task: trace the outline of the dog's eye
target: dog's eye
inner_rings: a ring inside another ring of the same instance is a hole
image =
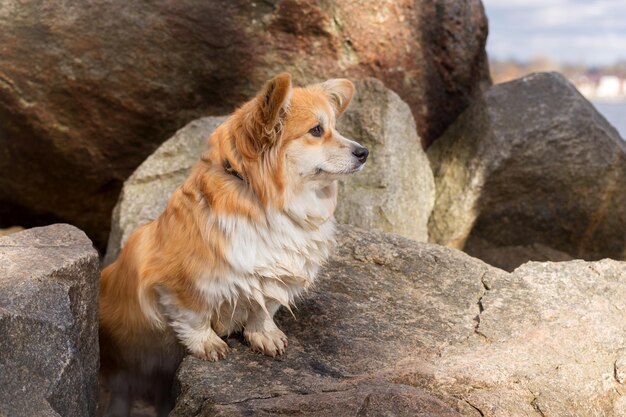
[[[323,133],[323,127],[322,129],[321,125],[318,125],[309,130],[309,132],[310,134],[315,137],[321,137]]]

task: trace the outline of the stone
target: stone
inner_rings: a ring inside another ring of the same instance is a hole
[[[373,228],[388,232],[393,232],[420,241],[428,241],[428,220],[434,204],[435,193],[433,176],[428,159],[421,147],[416,145],[419,141],[410,108],[397,94],[386,88],[380,80],[368,79],[356,82],[356,94],[345,113],[338,119],[337,128],[344,136],[354,139],[370,150],[370,156],[364,170],[357,175],[349,177],[340,182],[340,197],[335,216],[339,222],[349,224],[368,229]]]
[[[83,232],[70,225],[57,224],[46,227],[31,229],[0,238],[0,342],[0,414],[13,417],[50,416],[76,417],[95,416],[98,392],[98,373],[99,363],[97,309],[98,297],[99,257],[91,242]]]
[[[178,131],[175,135],[160,146],[153,154],[149,156],[125,182],[112,215],[110,236],[104,261],[104,266],[112,263],[117,257],[123,244],[137,226],[148,222],[158,217],[165,208],[168,200],[173,191],[181,184],[188,175],[192,167],[200,158],[207,145],[209,136],[227,117],[207,117],[193,121]]]
[[[379,409],[398,407],[396,397],[405,398],[401,403],[407,407],[401,415],[418,415],[425,410],[432,410],[427,415],[459,415],[423,390],[412,391],[404,384],[397,384],[384,373],[408,358],[434,356],[446,345],[464,342],[473,331],[475,324],[473,320],[478,312],[477,301],[484,290],[480,278],[493,268],[458,251],[414,241],[397,236],[359,230],[349,226],[339,226],[337,251],[319,277],[315,286],[293,310],[296,318],[284,311],[278,312],[277,323],[289,338],[289,345],[284,356],[274,359],[253,353],[236,339],[227,340],[234,350],[224,361],[210,363],[190,357],[184,360],[177,377],[178,402],[172,416],[177,417],[213,415],[214,410],[229,410],[223,415],[244,415],[246,410],[253,415],[262,412],[279,412],[287,416],[290,402],[310,411],[310,415],[331,415],[326,409],[334,409],[337,416],[357,415],[360,408],[367,409],[371,404],[363,390],[375,393]],[[402,392],[401,396],[384,394],[381,388],[386,392]]]
[[[455,380],[457,387],[439,383],[433,384],[433,389],[447,392],[464,391],[464,400],[483,411],[484,415],[503,416],[603,416],[620,417],[613,411],[619,408],[626,391],[614,378],[615,359],[623,352],[626,323],[624,319],[623,302],[626,296],[626,262],[606,260],[591,263],[578,260],[567,262],[526,263],[514,271],[495,280],[485,279],[488,288],[480,301],[482,311],[477,319],[476,336],[469,346],[456,346],[449,348],[431,372],[443,381]]]
[[[370,415],[395,415],[528,417],[555,416],[591,416],[620,417],[625,391],[615,372],[622,369],[623,337],[626,331],[623,308],[626,297],[626,263],[612,260],[528,263],[509,274],[456,250],[410,240],[394,235],[340,225],[337,249],[311,291],[293,308],[293,314],[280,310],[276,321],[290,339],[285,355],[275,359],[252,353],[237,334],[227,340],[233,351],[226,359],[213,364],[188,356],[178,371],[175,386],[178,398],[172,417],[207,416],[284,415],[337,416]]]
[[[462,415],[455,411],[433,396],[418,388],[402,384],[386,383],[378,381],[367,381],[360,384],[347,384],[335,390],[308,393],[304,395],[297,393],[289,393],[273,397],[250,398],[241,403],[235,402],[224,404],[205,403],[196,411],[191,414],[178,410],[169,415],[174,417],[191,415],[198,416],[224,417],[229,416],[271,416],[308,415],[320,417],[351,416],[356,415],[360,416],[437,417],[461,417]],[[200,373],[200,368],[195,371]]]
[[[427,152],[434,173],[436,189],[435,207],[429,221],[429,239],[433,242],[465,250],[469,253],[479,253],[482,246],[499,247],[531,247],[536,244],[551,250],[540,250],[537,256],[528,251],[529,258],[520,257],[514,267],[528,260],[562,260],[562,255],[589,260],[605,258],[626,259],[626,145],[617,132],[563,76],[555,73],[538,73],[507,83],[493,86],[461,116]]]
[[[428,241],[427,221],[434,203],[434,183],[428,159],[419,145],[414,123],[409,108],[395,93],[388,89],[378,80],[370,79],[356,82],[356,94],[347,110],[338,120],[338,128],[341,133],[370,148],[370,156],[364,170],[341,183],[336,217],[338,221],[363,227],[395,232],[420,241]],[[108,265],[116,259],[123,244],[137,226],[154,219],[165,209],[169,196],[183,181],[206,147],[207,139],[216,127],[224,121],[226,117],[209,117],[195,120],[179,131],[144,161],[125,183],[112,216],[110,237],[103,264]]]
[[[333,77],[359,78],[374,76],[394,90],[411,106],[424,145],[432,142],[464,110],[483,85],[490,83],[485,52],[487,21],[481,0],[405,0],[372,4],[366,0],[280,0],[262,1],[232,0],[148,2],[106,0],[76,5],[71,2],[51,2],[4,0],[0,12],[0,149],[0,228],[18,224],[29,227],[61,221],[70,222],[85,230],[101,250],[106,246],[111,212],[123,183],[136,167],[179,128],[201,116],[226,114],[257,92],[264,82],[282,71],[290,71],[300,85]]]

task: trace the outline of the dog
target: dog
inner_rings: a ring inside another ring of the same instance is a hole
[[[252,350],[274,357],[283,354],[289,342],[272,318],[280,306],[290,307],[298,296],[311,285],[334,245],[334,212],[337,200],[338,179],[361,170],[367,161],[368,150],[356,142],[342,136],[335,128],[336,118],[342,114],[352,99],[355,86],[347,79],[334,79],[301,88],[293,87],[289,73],[282,73],[267,82],[256,96],[238,109],[210,136],[208,148],[182,185],[172,194],[164,211],[156,220],[137,228],[129,238],[117,260],[102,271],[100,285],[100,329],[101,369],[112,393],[106,416],[128,416],[133,398],[146,397],[155,405],[159,416],[166,416],[173,406],[169,391],[173,375],[187,351],[200,359],[216,361],[225,357],[230,349],[222,338],[240,330]]]

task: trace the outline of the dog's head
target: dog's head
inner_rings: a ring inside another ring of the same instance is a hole
[[[258,195],[264,200],[269,191],[282,192],[286,189],[297,189],[312,183],[324,184],[362,169],[368,157],[368,150],[356,142],[342,136],[336,129],[336,120],[346,109],[354,93],[354,85],[347,79],[332,79],[322,83],[294,89],[289,73],[282,73],[266,83],[256,97],[239,109],[235,116],[239,134],[236,138],[236,146],[243,159],[245,170]]]

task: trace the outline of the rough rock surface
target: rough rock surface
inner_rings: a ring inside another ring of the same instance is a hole
[[[286,415],[332,416],[389,415],[500,417],[583,416],[624,416],[626,388],[623,382],[626,284],[626,263],[608,260],[598,262],[530,263],[509,274],[455,250],[389,235],[341,226],[337,250],[314,287],[294,309],[295,317],[281,310],[277,321],[290,339],[285,356],[274,359],[250,352],[237,337],[228,340],[233,350],[227,359],[213,364],[188,356],[179,370],[176,386],[179,396],[173,417],[205,416]]]
[[[539,73],[511,82],[493,86],[461,116],[428,151],[436,185],[436,203],[429,222],[430,241],[477,253],[482,241],[493,247],[525,247],[538,244],[575,258],[594,260],[606,257],[617,259],[626,259],[626,145],[617,132],[575,88],[557,73]]]
[[[207,147],[207,140],[212,133],[227,117],[206,117],[192,122],[180,130],[170,139],[164,143],[140,165],[124,184],[118,202],[113,211],[108,245],[103,264],[107,265],[116,259],[123,244],[134,230],[138,226],[154,219],[164,210],[170,195],[185,179],[193,166],[200,158],[202,153]]]
[[[97,371],[99,362],[97,333],[98,329],[97,318],[99,262],[98,254],[84,233],[72,226],[59,224],[46,227],[31,229],[0,238],[0,415],[15,417],[49,416],[82,417],[95,415],[98,389]]]
[[[339,221],[367,228],[373,227],[386,231],[392,231],[423,242],[428,239],[427,222],[434,203],[434,188],[432,174],[427,157],[417,143],[417,136],[409,108],[398,96],[375,79],[356,82],[356,95],[345,114],[338,121],[338,128],[340,132],[370,148],[370,157],[363,171],[351,177],[342,184],[336,216]],[[110,236],[104,263],[108,264],[117,258],[122,245],[137,226],[155,218],[163,211],[170,195],[184,179],[205,148],[208,136],[226,118],[222,117],[208,117],[194,121],[179,131],[146,159],[125,183],[112,216]]]
[[[416,145],[419,141],[410,108],[392,91],[386,88],[381,81],[373,79],[356,82],[356,95],[349,107],[338,121],[337,128],[343,135],[356,140],[369,149],[370,155],[365,169],[357,175],[351,176],[341,182],[340,199],[335,216],[339,222],[351,224],[365,229],[374,228],[388,232],[394,232],[419,241],[428,241],[428,220],[434,204],[435,193],[433,176],[428,159],[422,148]]]
[[[0,228],[16,224],[28,227],[58,221],[70,222],[82,228],[102,248],[106,243],[111,212],[124,180],[157,146],[187,122],[206,114],[225,114],[257,91],[264,81],[284,70],[291,71],[298,83],[338,76],[353,78],[371,76],[381,79],[411,105],[422,138],[427,143],[436,138],[465,109],[480,85],[489,82],[484,48],[488,23],[480,0],[405,0],[372,4],[369,0],[280,0],[264,1],[232,0],[149,2],[107,0],[81,3],[4,0],[0,9],[0,150]]]

